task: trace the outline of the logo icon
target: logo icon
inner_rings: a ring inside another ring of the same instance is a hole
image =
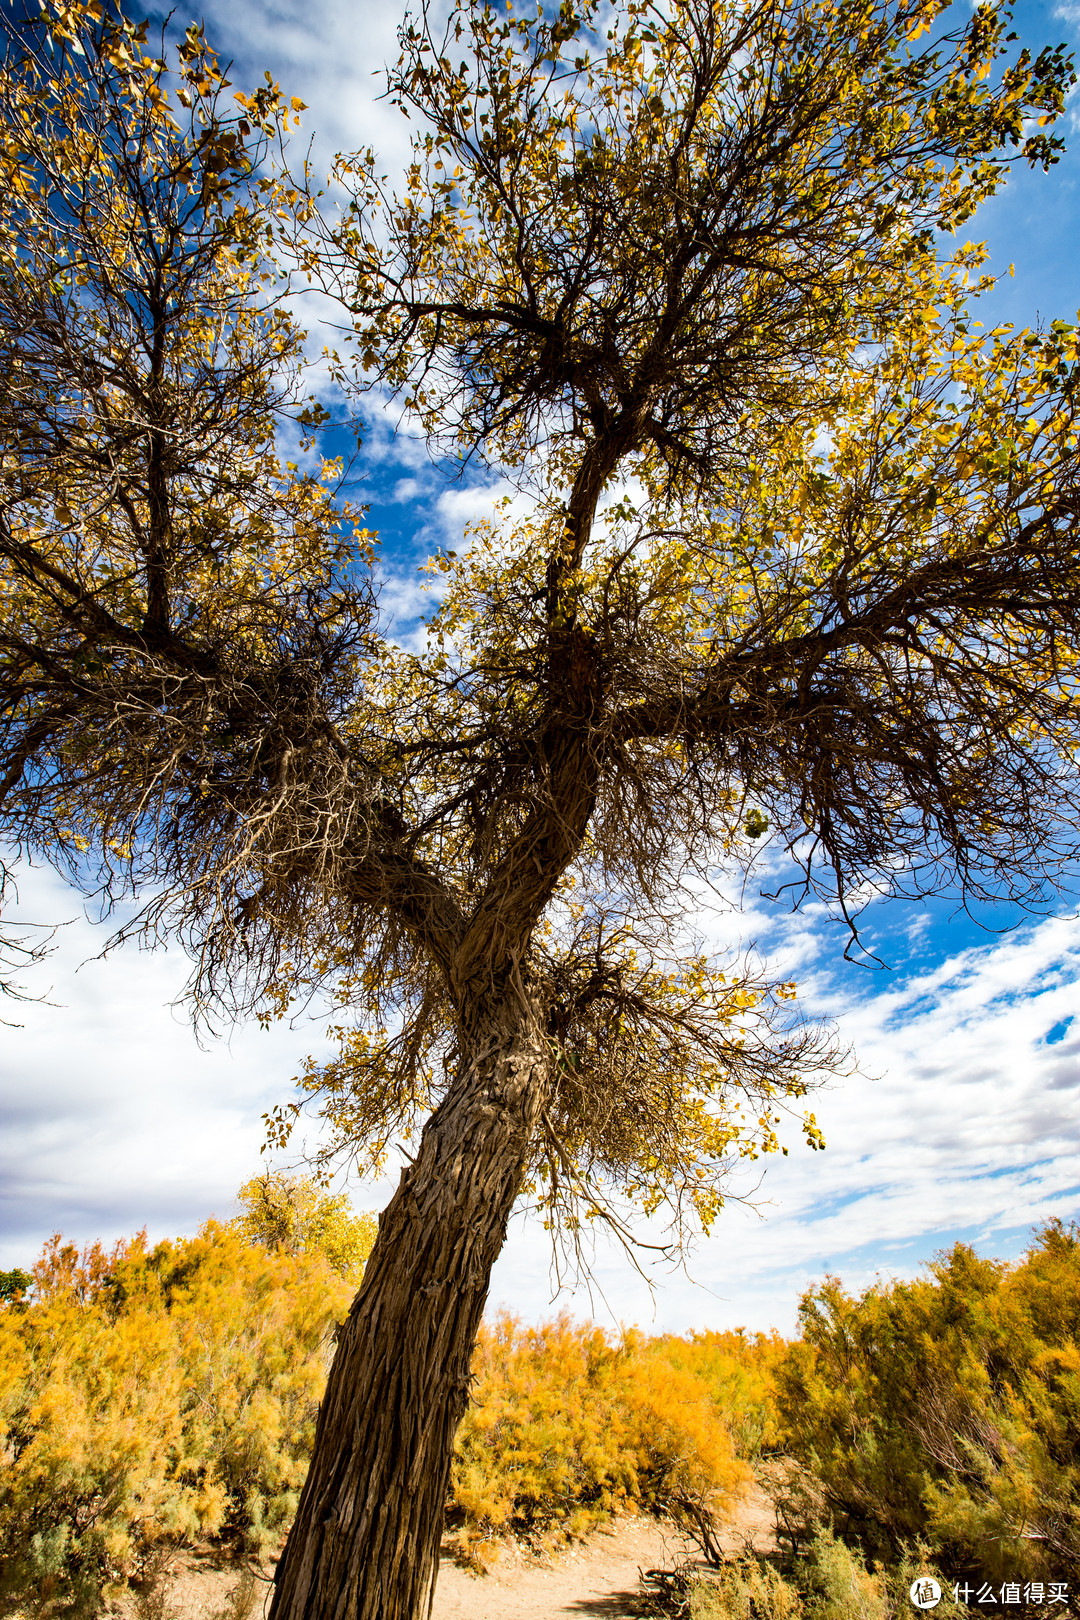
[[[937,1580],[927,1575],[919,1578],[911,1585],[909,1594],[911,1601],[915,1607],[921,1610],[931,1609],[939,1604],[942,1594],[942,1590]]]

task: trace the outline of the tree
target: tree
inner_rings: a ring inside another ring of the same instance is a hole
[[[20,1267],[7,1271],[0,1271],[0,1300],[4,1305],[20,1303],[33,1281],[32,1276]]]
[[[266,1172],[245,1182],[239,1192],[240,1213],[232,1223],[235,1230],[248,1241],[291,1254],[315,1253],[322,1256],[335,1271],[357,1283],[375,1238],[375,1220],[369,1215],[353,1216],[347,1193],[332,1194],[319,1190],[312,1178]]]
[[[766,825],[801,864],[803,890],[832,898],[856,928],[858,895],[937,887],[1038,901],[1077,850],[1074,667],[1080,639],[1074,329],[980,333],[971,311],[982,253],[945,242],[1020,156],[1049,166],[1071,67],[1060,52],[1010,54],[1004,15],[985,6],[950,34],[925,3],[672,1],[617,9],[605,39],[594,5],[544,16],[461,7],[439,40],[423,17],[406,25],[390,91],[420,129],[403,196],[382,186],[373,153],[339,162],[348,206],[327,214],[309,177],[257,180],[247,136],[288,115],[272,85],[231,125],[217,110],[220,79],[200,35],[188,31],[180,85],[199,117],[182,129],[170,122],[167,72],[127,26],[57,5],[49,14],[59,58],[8,52],[3,321],[4,827],[20,848],[45,853],[90,889],[146,896],[138,927],[180,937],[194,953],[196,1005],[270,1013],[326,984],[341,1003],[339,1058],[302,1080],[344,1148],[368,1164],[418,1132],[341,1335],[297,1519],[277,1575],[274,1620],[406,1620],[427,1604],[472,1346],[511,1208],[527,1189],[562,1228],[635,1202],[683,1227],[716,1218],[735,1157],[775,1149],[780,1116],[833,1059],[826,1039],[790,1016],[791,988],[701,956],[687,922],[697,883],[741,865]],[[301,339],[259,290],[272,248],[342,300],[356,331],[336,359],[342,384],[394,388],[437,446],[520,473],[531,513],[478,526],[465,554],[435,560],[447,588],[421,656],[380,637],[367,539],[320,481],[278,467],[271,440]]]
[[[244,777],[265,764],[264,723],[304,707],[304,687],[321,663],[348,662],[370,607],[365,585],[333,596],[334,571],[366,550],[350,509],[332,500],[333,466],[303,476],[277,456],[273,437],[285,413],[306,427],[318,410],[297,395],[303,334],[267,288],[266,212],[252,174],[290,118],[275,85],[243,99],[243,113],[223,111],[225,80],[199,29],[188,28],[173,72],[145,46],[145,33],[92,1],[52,6],[39,23],[7,31],[0,86],[4,138],[0,246],[0,338],[4,591],[5,794],[12,794],[6,826],[25,844],[42,843],[65,868],[112,900],[126,882],[137,889],[172,842],[197,935],[200,916],[227,915],[243,930],[242,869],[259,843],[259,789],[245,801]],[[230,809],[217,811],[216,779],[230,779]],[[231,854],[204,843],[225,838]]]

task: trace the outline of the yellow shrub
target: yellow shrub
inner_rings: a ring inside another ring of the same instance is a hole
[[[118,1247],[108,1261],[98,1245],[83,1256],[54,1238],[35,1270],[36,1304],[0,1317],[1,1442],[5,1462],[0,1489],[0,1591],[5,1598],[31,1597],[42,1614],[61,1598],[70,1613],[95,1613],[98,1593],[120,1580],[172,1512],[176,1486],[170,1479],[170,1463],[180,1439],[180,1393],[182,1380],[168,1320],[159,1307],[140,1297],[116,1314],[104,1282],[110,1260],[146,1259],[142,1239]]]
[[[665,1335],[651,1341],[674,1366],[688,1370],[708,1386],[715,1405],[731,1435],[738,1456],[750,1459],[776,1449],[780,1440],[772,1372],[787,1351],[787,1342],[774,1332],[749,1334],[741,1328],[728,1331],[694,1331],[687,1337]]]
[[[357,1222],[309,1184],[263,1178],[243,1190],[244,1213],[232,1223],[207,1222],[196,1237],[148,1247],[143,1235],[106,1252],[51,1241],[36,1268],[33,1302],[0,1307],[0,1610],[18,1600],[35,1616],[90,1616],[161,1544],[224,1534],[264,1552],[290,1522],[308,1463],[336,1320],[343,1317],[373,1224]],[[617,1340],[565,1317],[533,1329],[506,1316],[482,1331],[474,1359],[475,1395],[457,1439],[451,1512],[474,1553],[493,1535],[577,1534],[628,1504],[674,1515],[700,1535],[738,1492],[747,1473],[732,1443],[732,1426],[750,1454],[764,1431],[764,1373],[774,1342],[738,1334],[651,1338],[628,1332]]]
[[[637,1491],[632,1451],[627,1443],[625,1414],[614,1399],[619,1351],[610,1346],[601,1330],[581,1328],[565,1317],[539,1328],[525,1329],[512,1317],[504,1316],[492,1327],[482,1327],[473,1360],[474,1398],[458,1433],[453,1478],[453,1501],[471,1526],[488,1530],[510,1526],[533,1532],[563,1522],[577,1529]]]
[[[335,1323],[346,1311],[353,1288],[320,1252],[268,1252],[231,1227],[210,1221],[196,1237],[148,1249],[143,1235],[105,1254],[98,1244],[82,1253],[54,1238],[35,1269],[35,1298],[29,1306],[8,1306],[0,1315],[0,1602],[22,1602],[36,1615],[92,1615],[158,1542],[228,1531],[261,1552],[289,1523],[305,1476]]]
[[[452,1479],[453,1507],[467,1546],[473,1547],[502,1530],[533,1538],[555,1528],[574,1535],[630,1503],[693,1521],[723,1509],[740,1489],[748,1472],[735,1456],[727,1426],[706,1381],[665,1357],[663,1341],[649,1341],[631,1332],[613,1344],[599,1328],[578,1325],[565,1316],[538,1328],[526,1328],[508,1315],[481,1332],[473,1362],[474,1399],[459,1431]]]
[[[328,1369],[333,1325],[346,1314],[353,1287],[319,1253],[268,1252],[229,1227],[210,1221],[194,1239],[160,1245],[149,1259],[159,1276],[183,1372],[182,1443],[175,1476],[199,1484],[199,1530],[240,1530],[251,1550],[262,1551],[288,1526],[307,1470],[318,1409]]]

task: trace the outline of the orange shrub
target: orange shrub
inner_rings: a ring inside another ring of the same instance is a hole
[[[503,1531],[534,1538],[554,1529],[575,1535],[629,1503],[670,1514],[696,1526],[700,1517],[720,1512],[740,1492],[749,1472],[736,1456],[725,1420],[706,1381],[665,1357],[663,1340],[650,1341],[631,1331],[612,1343],[602,1330],[561,1317],[538,1328],[527,1328],[508,1315],[482,1330],[474,1356],[474,1399],[458,1433],[452,1481],[453,1503],[463,1545],[482,1561],[486,1544]]]
[[[787,1350],[787,1343],[777,1332],[748,1334],[743,1328],[726,1331],[695,1330],[687,1337],[665,1335],[651,1341],[672,1365],[685,1369],[707,1384],[714,1403],[730,1433],[738,1455],[748,1460],[777,1449],[780,1439],[773,1380],[774,1371]]]
[[[35,1618],[94,1616],[160,1544],[225,1534],[255,1552],[265,1551],[288,1527],[306,1471],[336,1322],[343,1315],[375,1228],[305,1182],[261,1178],[242,1189],[243,1214],[228,1225],[209,1220],[195,1237],[148,1247],[144,1237],[82,1252],[55,1237],[35,1267],[33,1300],[0,1306],[0,1612],[17,1604]],[[652,1338],[630,1331],[617,1339],[565,1317],[533,1329],[505,1316],[481,1331],[474,1359],[475,1395],[457,1438],[451,1515],[476,1558],[492,1536],[578,1533],[628,1504],[673,1515],[702,1536],[740,1489],[748,1471],[736,1453],[753,1454],[766,1430],[766,1370],[779,1341],[720,1333]]]

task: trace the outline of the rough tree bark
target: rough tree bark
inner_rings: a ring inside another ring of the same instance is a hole
[[[468,1043],[447,1096],[424,1128],[418,1152],[382,1216],[363,1282],[341,1335],[321,1410],[311,1469],[276,1580],[270,1620],[414,1620],[430,1611],[456,1429],[468,1403],[470,1358],[488,1292],[491,1269],[505,1240],[508,1217],[522,1185],[529,1147],[547,1093],[550,1063],[539,1017],[520,992],[512,992],[471,1022]]]

